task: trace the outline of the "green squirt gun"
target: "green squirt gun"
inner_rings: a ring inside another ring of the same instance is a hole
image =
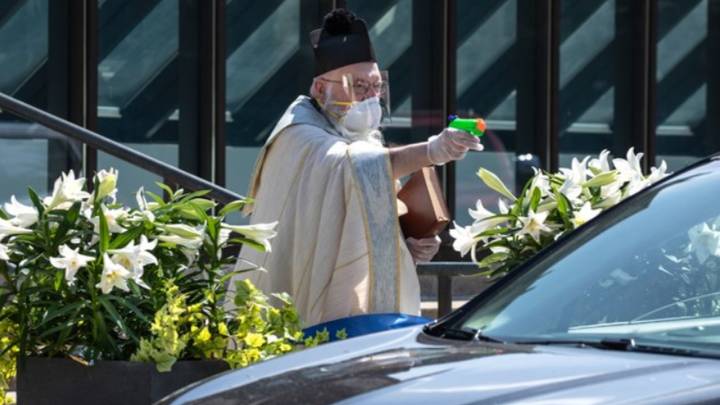
[[[469,133],[477,137],[483,136],[486,129],[486,125],[485,121],[481,118],[460,118],[455,115],[450,115],[448,127],[458,129]]]

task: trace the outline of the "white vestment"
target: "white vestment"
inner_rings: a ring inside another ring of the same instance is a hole
[[[342,137],[306,96],[300,96],[288,109],[278,123],[260,153],[250,185],[249,196],[256,200],[252,209],[251,224],[278,221],[277,236],[271,241],[272,253],[262,253],[244,246],[237,264],[246,268],[245,259],[260,266],[267,272],[255,271],[243,274],[265,292],[288,292],[294,300],[304,326],[311,325],[357,314],[399,312],[417,315],[420,310],[420,291],[415,266],[402,236],[398,221],[395,188],[387,149],[369,142],[361,141],[352,142]]]

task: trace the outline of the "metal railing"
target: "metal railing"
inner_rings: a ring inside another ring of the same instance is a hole
[[[189,190],[210,190],[209,196],[223,204],[242,198],[240,195],[200,177],[196,176],[96,133],[80,126],[65,120],[0,92],[0,109],[23,119],[40,124],[63,135],[132,164],[162,177],[165,182],[178,185]]]

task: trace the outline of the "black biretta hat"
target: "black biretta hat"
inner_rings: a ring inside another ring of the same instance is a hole
[[[365,21],[357,17],[351,12],[341,7],[332,11],[324,17],[322,28],[314,30],[309,34],[315,57],[315,76],[317,76],[340,67],[361,62],[376,62],[375,56]]]

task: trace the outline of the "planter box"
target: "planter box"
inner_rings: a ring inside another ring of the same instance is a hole
[[[154,364],[122,361],[100,361],[89,367],[68,359],[35,358],[31,357],[18,365],[17,390],[18,403],[25,405],[51,404],[58,405],[71,404],[75,405],[86,404],[112,405],[117,404],[151,404],[180,388],[228,369],[227,363],[219,361],[179,361],[173,367],[171,372],[159,373]]]

